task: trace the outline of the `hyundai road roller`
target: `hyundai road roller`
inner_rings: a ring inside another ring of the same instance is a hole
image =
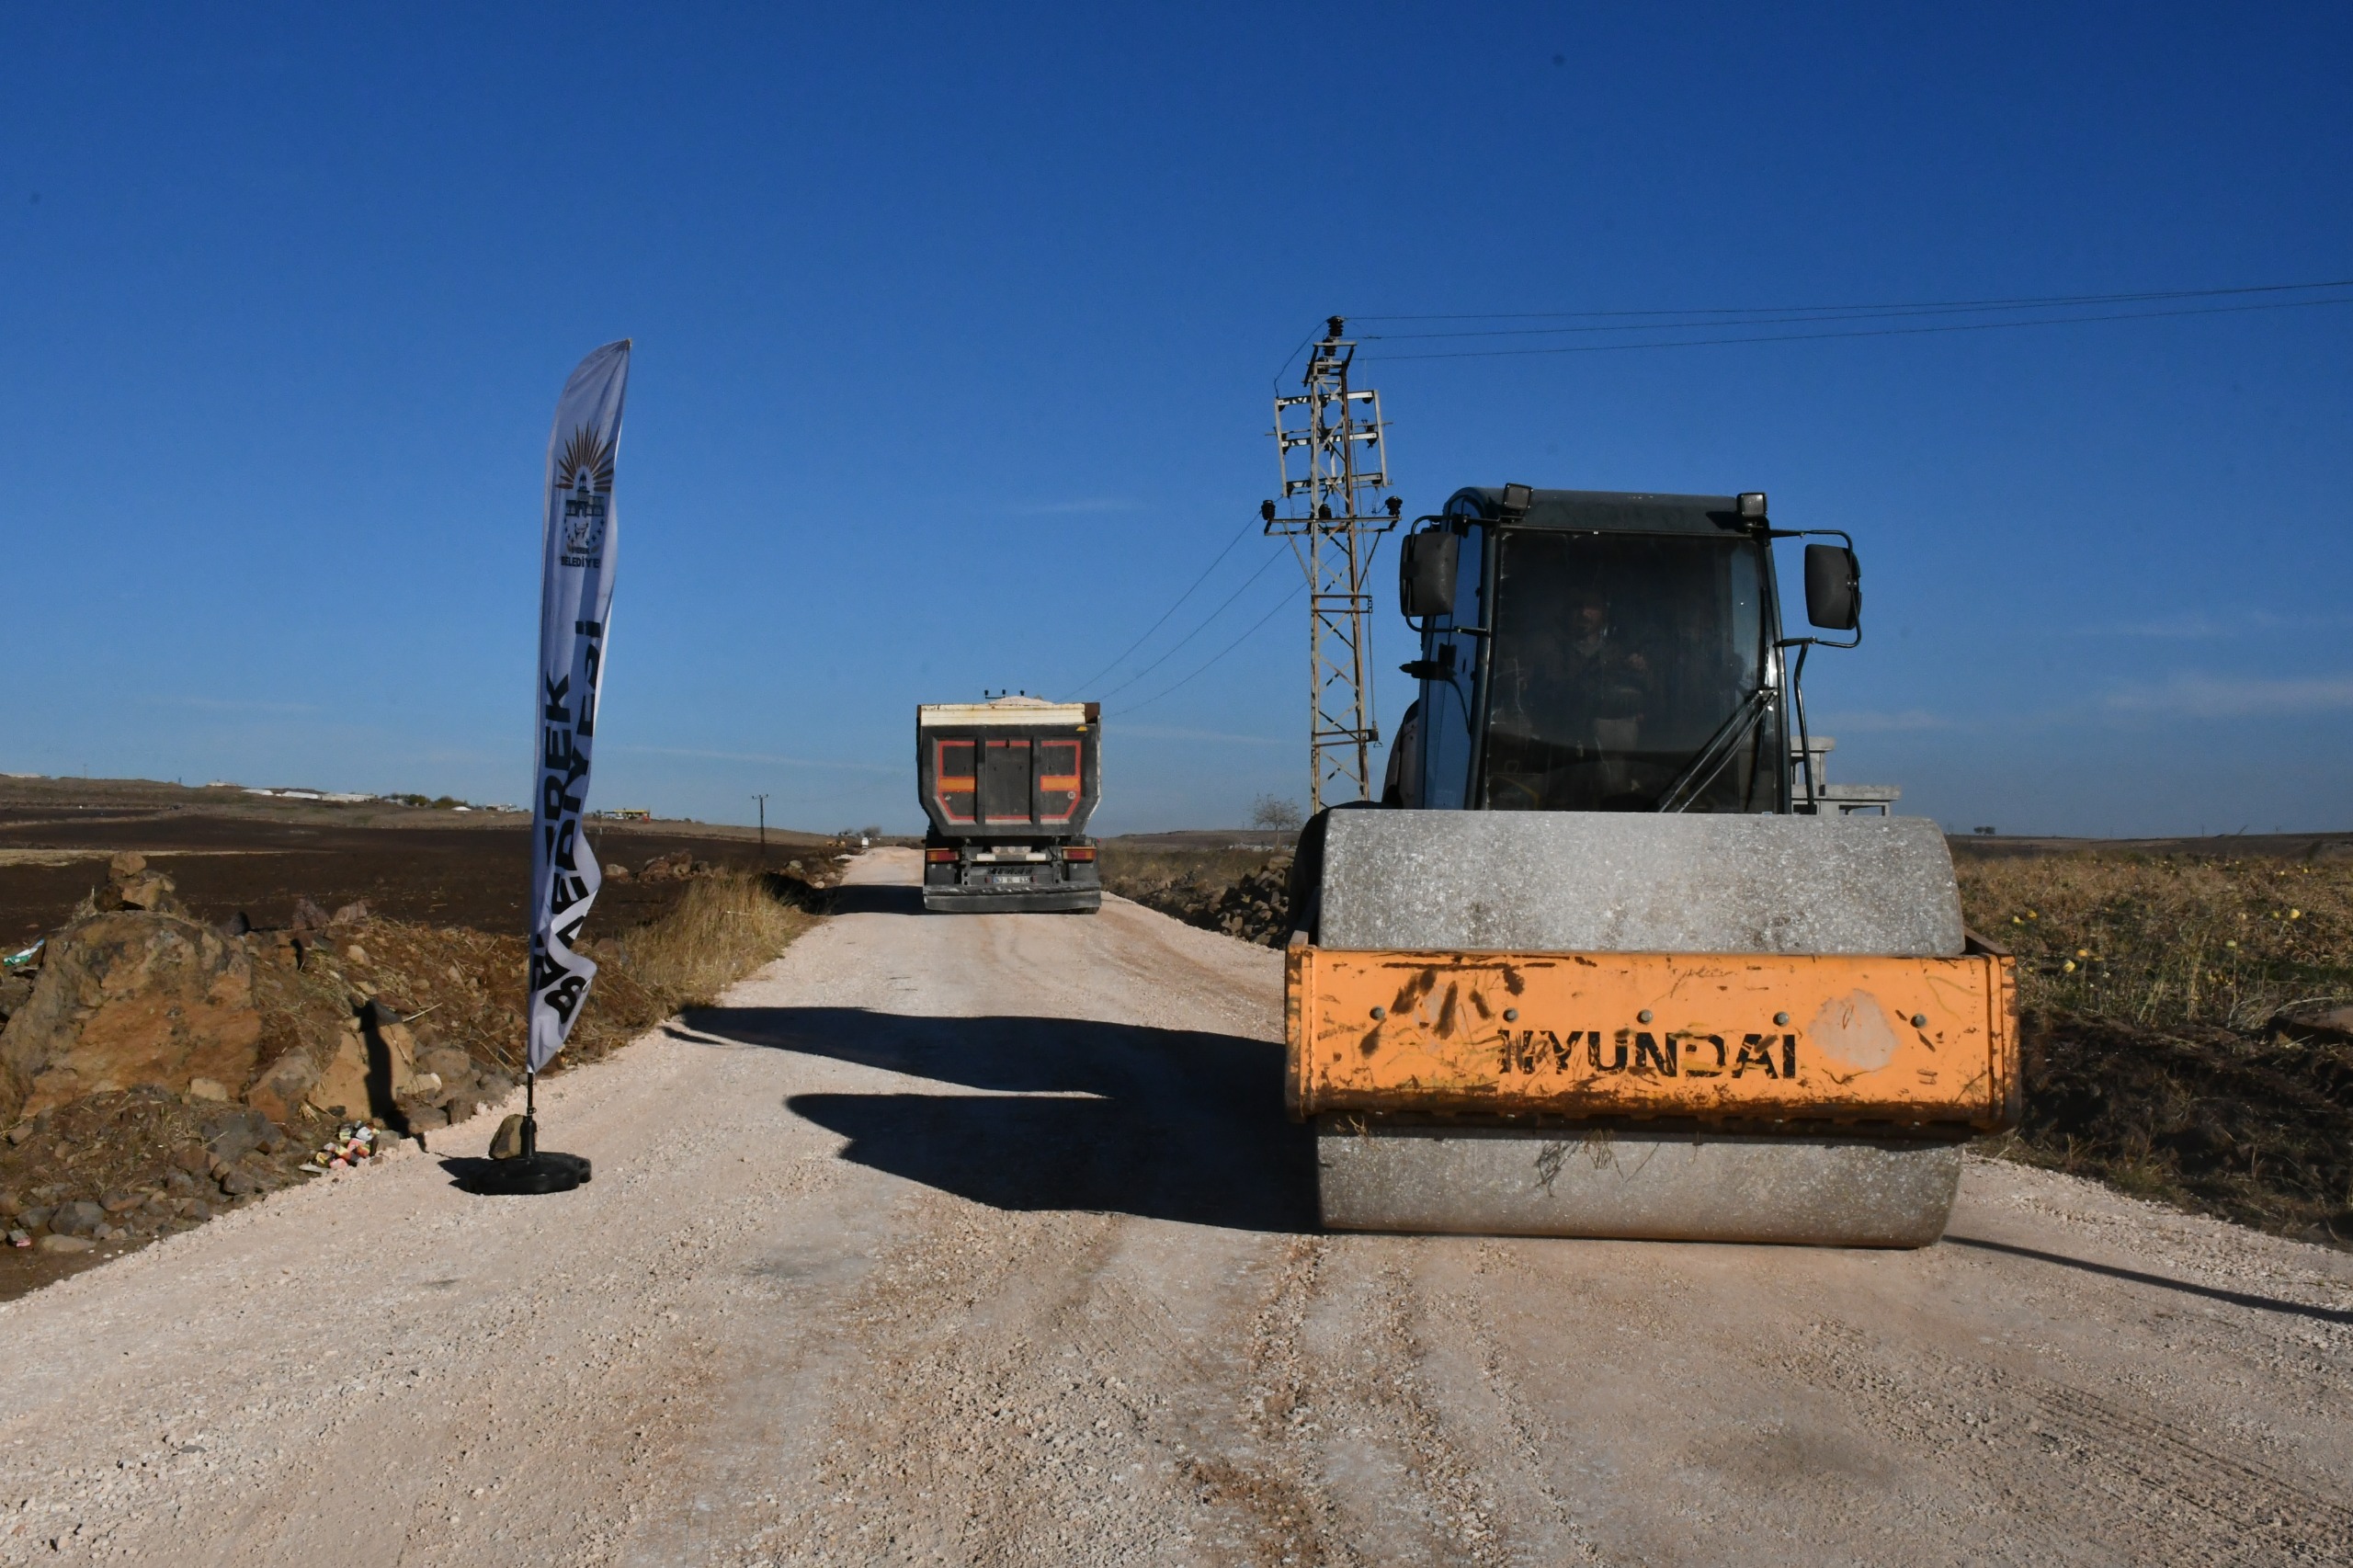
[[[1417,700],[1397,739],[1384,802],[1327,811],[1310,823],[1294,862],[1286,996],[1289,1109],[1316,1126],[1322,1218],[1341,1229],[1919,1246],[1941,1235],[1956,1189],[1965,1141],[2016,1125],[2020,1103],[2012,959],[1965,930],[1948,846],[1929,820],[1841,815],[1816,797],[1798,682],[1809,649],[1859,642],[1859,573],[1847,535],[1772,527],[1763,494],[1710,496],[1543,490],[1464,488],[1404,540],[1400,606],[1421,636]],[[1802,536],[1807,619],[1829,638],[1783,635],[1773,543]]]
[[[1099,708],[1095,703],[1055,703],[1022,694],[975,703],[922,705],[917,708],[917,777],[919,799],[929,820],[924,852],[923,905],[932,912],[1095,912],[1102,900],[1096,846],[1084,830],[1099,796]]]

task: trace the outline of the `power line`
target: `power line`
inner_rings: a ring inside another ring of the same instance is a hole
[[[1514,357],[1613,352],[1744,344],[1759,344],[1975,332],[2075,324],[2142,320],[2353,304],[2353,295],[2327,299],[2191,308],[2172,311],[2135,312],[2033,318],[2015,321],[1950,324],[1927,326],[1870,328],[1847,331],[1740,335],[1602,344],[1557,345],[1518,349],[1472,349],[1381,355],[1387,360]]]
[[[2353,279],[2208,289],[1952,301],[1933,301],[1833,305],[1793,305],[1757,307],[1697,307],[1671,310],[1465,312],[1358,316],[1358,321],[1540,320],[1592,320],[1665,316],[1744,316],[1850,312],[2044,308],[2351,288]]]
[[[1280,557],[1271,554],[1258,570],[1255,572],[1222,602],[1189,631],[1150,664],[1142,667],[1119,685],[1103,693],[1102,699],[1107,699],[1143,677],[1200,633]]]
[[[1734,319],[1699,320],[1689,317],[1708,315],[1729,317],[1733,312],[1689,312],[1685,319],[1643,323],[1596,322],[1568,326],[1495,328],[1467,331],[1366,335],[1365,341],[1400,341],[1643,332],[1904,319],[1929,316],[1979,313],[1995,307],[1955,304],[1840,310],[1836,314],[1824,311],[1783,314],[1752,313]],[[2117,296],[2110,302],[2155,302],[2173,296]],[[2333,298],[2279,303],[2291,305],[2345,302]],[[2016,323],[1986,324],[2031,324],[2038,317]],[[2165,312],[2133,312],[2128,315],[2156,314]],[[2018,311],[2024,305],[2000,307]]]
[[[1251,529],[1246,521],[1244,526],[1193,582],[1143,633],[1104,667],[1073,687],[1074,692],[1082,692],[1114,669],[1146,642],[1201,585]]]
[[[1141,700],[1113,716],[1118,717],[1132,713],[1173,693],[1233,653],[1278,614],[1286,608],[1299,597],[1305,586],[1303,583],[1279,601],[1253,625],[1219,653],[1172,685],[1151,697]]]
[[[1315,341],[1315,334],[1311,331],[1294,348],[1279,368],[1272,380],[1275,387],[1279,390],[1286,375],[1302,352]]]

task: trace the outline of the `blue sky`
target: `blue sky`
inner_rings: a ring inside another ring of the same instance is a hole
[[[1428,360],[1383,316],[1873,303],[2211,288],[2353,278],[2353,11],[2313,7],[1755,7],[609,8],[10,7],[0,18],[0,527],[7,552],[0,768],[523,796],[540,483],[552,399],[580,354],[621,335],[638,342],[619,478],[623,540],[596,802],[743,822],[764,790],[772,822],[913,825],[911,707],[1000,687],[1098,695],[1233,602],[1152,674],[1109,696],[1103,830],[1233,823],[1259,792],[1305,794],[1305,611],[1294,605],[1172,694],[1127,712],[1269,615],[1298,574],[1251,533],[1133,660],[1085,693],[1071,688],[1141,632],[1244,527],[1275,478],[1268,401],[1283,357],[1328,312],[1358,318],[1411,511],[1470,483],[1772,494],[1777,522],[1851,528],[1865,562],[1867,642],[1812,663],[1811,710],[1840,742],[1834,777],[1905,786],[1905,806],[1955,824],[2088,834],[2353,826],[2353,305],[2001,331],[1624,352]],[[1390,722],[1407,696],[1385,551],[1377,649]]]

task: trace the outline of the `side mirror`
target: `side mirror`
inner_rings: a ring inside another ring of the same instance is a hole
[[[1400,557],[1400,601],[1403,613],[1409,618],[1452,614],[1455,603],[1461,536],[1446,529],[1430,529],[1408,535],[1402,542]]]
[[[1852,550],[1834,544],[1809,544],[1804,551],[1804,576],[1808,619],[1817,629],[1836,631],[1852,631],[1859,626],[1860,604],[1859,565]]]

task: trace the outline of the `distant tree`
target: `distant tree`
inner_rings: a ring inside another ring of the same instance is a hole
[[[1295,831],[1301,827],[1303,820],[1300,807],[1293,800],[1263,793],[1254,802],[1251,814],[1251,824],[1257,829],[1281,832]]]

